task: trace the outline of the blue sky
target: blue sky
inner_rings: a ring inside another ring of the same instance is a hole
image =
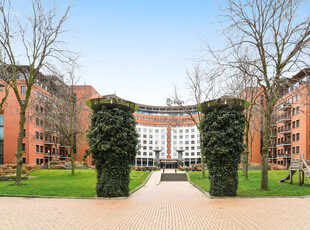
[[[73,9],[71,18],[68,26],[76,32],[71,34],[70,48],[80,52],[81,56],[80,64],[85,68],[83,79],[85,83],[93,85],[101,95],[115,93],[119,96],[138,103],[157,105],[164,105],[167,97],[172,94],[175,84],[185,94],[186,89],[184,88],[186,79],[185,70],[190,69],[194,62],[201,54],[201,43],[200,38],[210,41],[217,35],[215,23],[218,5],[217,1],[207,0],[118,0],[103,1],[94,0],[89,1],[80,0]]]

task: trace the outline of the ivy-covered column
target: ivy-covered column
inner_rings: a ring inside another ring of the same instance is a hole
[[[132,113],[139,108],[133,103],[119,98],[114,95],[110,95],[102,98],[92,99],[87,102],[87,105],[92,108],[94,112],[91,118],[91,126],[88,133],[88,142],[90,147],[89,152],[91,153],[95,163],[97,171],[97,182],[96,191],[98,197],[112,197],[129,196],[129,186],[131,166],[134,162],[137,151],[138,138],[138,134],[136,130],[136,123]]]
[[[201,104],[201,109],[204,114],[204,116],[201,122],[202,132],[203,153],[205,156],[209,173],[210,187],[210,195],[215,196],[236,196],[236,192],[238,187],[238,164],[241,155],[244,150],[244,145],[243,143],[245,118],[242,112],[244,107],[244,102],[243,100],[223,98],[222,99],[214,100]]]

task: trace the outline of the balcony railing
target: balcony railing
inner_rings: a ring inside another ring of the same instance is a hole
[[[277,147],[278,146],[290,146],[291,145],[291,141],[285,141],[278,143]]]
[[[282,117],[276,122],[278,123],[283,122],[287,122],[291,121],[291,117],[287,116],[288,117],[284,116],[286,117]]]
[[[291,129],[284,129],[282,130],[281,130],[277,133],[280,134],[290,134],[291,133]]]
[[[278,110],[278,111],[285,110],[283,111],[290,109],[291,108],[291,104],[287,103],[279,105]]]

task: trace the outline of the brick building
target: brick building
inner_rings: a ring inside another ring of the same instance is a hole
[[[29,164],[44,164],[53,159],[69,160],[70,148],[66,142],[62,138],[60,133],[54,130],[52,125],[47,120],[46,113],[53,109],[47,106],[49,101],[53,101],[57,103],[61,103],[48,89],[44,84],[38,82],[33,85],[29,106],[26,113],[26,120],[24,129],[23,148],[23,162]],[[19,127],[19,104],[13,91],[10,87],[8,99],[0,112],[0,164],[7,163],[16,163],[17,142]],[[99,96],[98,92],[91,86],[75,86],[75,93],[76,99],[82,99],[86,101],[91,98]],[[85,140],[84,134],[78,134],[83,137],[75,137],[76,153],[75,160],[81,160],[87,148],[87,144]],[[90,109],[85,105],[78,118],[77,119],[85,131],[88,127],[89,121],[89,116]],[[25,82],[21,77],[17,82],[21,99],[25,98],[26,87]],[[0,86],[0,99],[4,98],[4,85],[3,82]],[[90,159],[88,159],[90,164]]]
[[[271,142],[269,152],[269,162],[286,166],[287,167],[290,165],[291,159],[296,158],[301,154],[306,160],[310,160],[310,107],[309,109],[310,103],[310,69],[306,69],[299,72],[282,84],[280,95],[281,97],[276,104],[275,109],[272,115],[272,123]],[[255,136],[252,147],[252,153],[253,157],[249,162],[256,163],[261,163],[261,156],[263,129],[263,116],[259,113],[253,121],[258,128],[255,132]],[[256,102],[264,104],[264,97],[260,90]]]

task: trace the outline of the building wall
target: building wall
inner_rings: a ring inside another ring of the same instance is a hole
[[[141,109],[134,114],[137,122],[137,129],[140,136],[139,140],[140,150],[136,158],[135,166],[152,166],[155,159],[155,154],[154,150],[161,150],[160,155],[160,160],[169,159],[178,159],[178,155],[176,150],[184,150],[183,155],[184,164],[188,165],[201,163],[200,138],[199,131],[189,115],[183,112],[174,112],[148,111]],[[193,111],[193,116],[199,123],[197,111]],[[169,110],[168,106],[166,109]]]
[[[49,141],[49,138],[45,134],[50,128],[46,126],[45,115],[45,109],[50,109],[45,107],[46,100],[55,99],[46,89],[42,84],[35,84],[33,87],[29,105],[26,113],[25,132],[25,136],[23,139],[23,143],[25,147],[23,154],[24,162],[28,164],[44,164],[53,159],[69,160],[70,147],[60,144],[59,133],[53,132],[51,137],[55,137],[54,141]],[[12,89],[10,89],[8,98],[1,111],[0,114],[3,114],[4,119],[3,130],[3,163],[16,163],[17,142],[19,129],[19,110],[20,106]],[[99,96],[96,90],[91,86],[80,87],[76,87],[77,98],[82,99],[83,107],[79,117],[83,117],[77,122],[86,130],[90,122],[89,119],[89,114],[90,110],[85,104],[88,99]],[[79,160],[82,160],[85,151],[88,147],[85,139],[84,132],[79,149]],[[21,91],[21,87],[25,85],[24,80],[18,80],[18,87],[21,99],[24,99],[25,95]],[[0,88],[0,100],[4,97],[4,83]],[[89,163],[91,163],[91,158],[89,158]],[[76,154],[76,160],[78,160]]]
[[[269,151],[269,162],[284,165],[288,167],[290,165],[291,159],[299,157],[299,152],[306,160],[310,159],[309,149],[310,141],[310,115],[309,106],[310,96],[309,92],[310,80],[309,74],[305,74],[303,70],[292,77],[293,81],[283,85],[281,91],[281,97],[276,104],[273,115],[274,125],[272,128],[271,139],[275,144],[273,147],[271,144]],[[255,137],[253,143],[253,156],[252,163],[261,163],[260,138],[261,140],[263,126],[260,126],[261,128],[255,132]],[[262,119],[255,118],[254,122],[258,122]],[[275,154],[272,154],[273,150]]]

